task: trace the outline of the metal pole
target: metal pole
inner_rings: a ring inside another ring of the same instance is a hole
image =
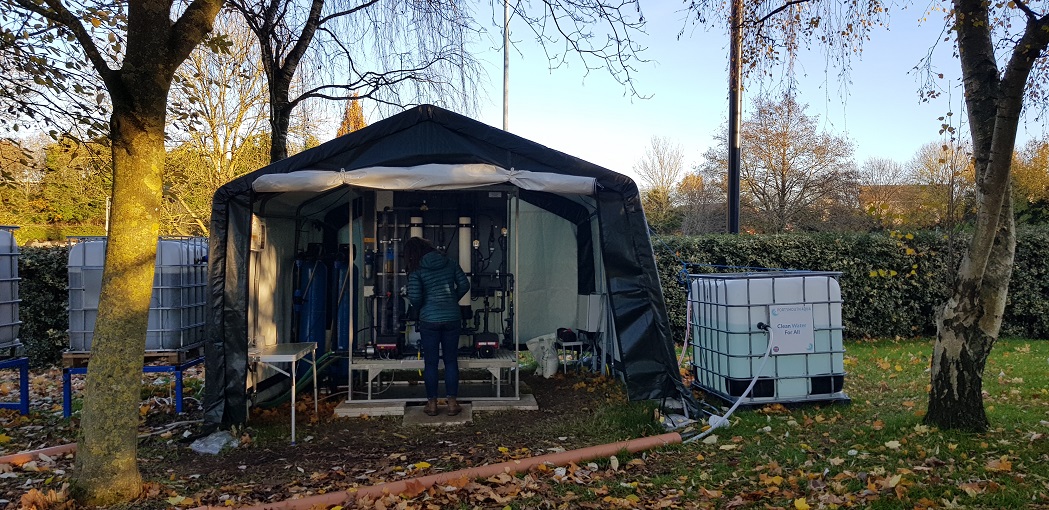
[[[515,188],[513,191],[512,198],[514,208],[513,221],[511,226],[514,237],[513,243],[514,291],[516,297],[517,280],[520,274],[519,270],[520,266],[519,254],[520,226],[520,201],[519,190]],[[520,346],[519,339],[519,315],[514,309],[513,318],[513,339],[515,360],[520,360],[519,351]],[[520,367],[514,368],[514,395],[516,399],[520,400]]]
[[[347,275],[349,282],[349,310],[347,325],[347,382],[348,390],[346,402],[351,402],[353,387],[352,381],[353,363],[353,353],[356,342],[356,323],[358,311],[355,302],[358,281],[354,280],[355,258],[355,247],[354,243],[355,237],[353,215],[353,196],[351,195],[348,202],[349,250],[348,258]],[[314,372],[316,375],[316,359],[314,350]],[[362,242],[362,252],[365,250]],[[335,332],[336,338],[338,338],[338,332]]]
[[[503,42],[504,46],[503,51],[503,118],[502,129],[508,132],[508,118],[509,70],[509,0],[504,0],[504,14],[503,37]]]
[[[727,228],[729,233],[739,233],[741,155],[740,140],[740,117],[742,106],[742,0],[732,0],[730,26],[730,55],[729,98],[728,167],[728,192],[727,199],[728,209]]]

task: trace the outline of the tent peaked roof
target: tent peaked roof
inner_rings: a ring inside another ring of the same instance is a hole
[[[228,192],[239,193],[262,175],[308,170],[349,171],[370,167],[410,167],[428,164],[490,164],[501,168],[582,176],[596,179],[598,186],[628,196],[637,195],[637,186],[629,177],[461,115],[433,105],[421,105],[272,164],[232,181],[222,188]]]

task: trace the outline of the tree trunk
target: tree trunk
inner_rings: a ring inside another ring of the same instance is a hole
[[[81,500],[93,505],[108,505],[136,498],[141,490],[141,478],[137,466],[137,438],[139,419],[141,377],[149,308],[152,291],[161,202],[164,155],[163,105],[159,119],[139,115],[117,102],[110,122],[114,171],[112,222],[107,245],[102,287],[87,379],[76,461],[75,491]]]
[[[986,362],[1000,331],[1015,252],[1015,229],[1009,180],[1016,135],[1031,70],[1049,45],[1049,20],[1027,16],[1024,34],[1015,42],[1003,72],[999,72],[988,4],[981,0],[953,0],[956,33],[977,180],[977,215],[972,239],[960,265],[953,294],[937,318],[938,333],[932,357],[930,402],[924,422],[943,428],[982,431],[989,427],[982,400],[982,377]]]
[[[270,164],[286,158],[288,155],[288,138],[292,108],[287,99],[288,90],[283,88],[284,97],[278,97],[271,93],[271,133]]]
[[[996,341],[1002,321],[1015,252],[1015,231],[1011,198],[1007,192],[999,220],[999,228],[982,277],[978,280],[971,274],[970,250],[963,261],[955,292],[938,317],[938,333],[934,348],[931,369],[931,386],[929,406],[924,422],[945,429],[956,429],[977,432],[984,432],[989,426],[982,399],[982,375],[989,355]]]

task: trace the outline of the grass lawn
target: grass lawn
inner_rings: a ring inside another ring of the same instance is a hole
[[[852,405],[811,406],[789,409],[773,405],[760,410],[736,411],[730,428],[716,431],[716,439],[691,443],[650,454],[632,476],[628,469],[609,486],[629,487],[641,508],[671,506],[733,508],[737,507],[828,508],[859,506],[874,508],[1049,508],[1049,345],[1047,340],[1001,340],[993,351],[985,371],[985,405],[993,428],[986,434],[949,433],[922,425],[927,402],[931,341],[868,342],[847,344],[845,390],[852,399]]]
[[[801,510],[824,508],[1049,508],[1049,341],[1013,339],[998,342],[985,370],[985,405],[993,428],[983,435],[941,431],[921,423],[927,404],[931,340],[879,341],[847,344],[845,388],[853,403],[789,408],[777,405],[736,412],[729,427],[699,441],[631,455],[627,453],[557,469],[551,467],[515,477],[494,477],[454,491],[432,490],[406,498],[390,498],[382,504],[406,503],[408,508],[535,508],[779,508]],[[611,402],[609,409],[577,424],[580,430],[606,429],[609,440],[636,436],[639,424],[647,423],[647,435],[662,432],[645,416],[652,416],[652,406]]]

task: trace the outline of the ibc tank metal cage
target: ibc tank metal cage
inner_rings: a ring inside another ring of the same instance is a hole
[[[179,351],[190,350],[203,344],[207,301],[207,237],[166,236],[158,239],[153,291],[150,304],[146,342],[146,352]],[[68,239],[70,245],[68,264],[69,286],[69,353],[90,352],[94,328],[97,317],[106,247],[106,237],[94,236],[90,237],[72,237]]]
[[[18,335],[21,322],[19,318],[19,287],[18,266],[19,250],[12,232],[19,227],[9,226],[0,226],[0,359],[11,350],[20,346]]]
[[[795,403],[849,400],[843,389],[845,374],[841,316],[842,298],[838,282],[841,272],[765,270],[733,273],[691,274],[687,276],[689,337],[692,359],[691,366],[695,388],[730,403],[738,401],[757,374],[757,380],[751,392],[740,404],[750,406],[774,403]],[[761,368],[771,337],[773,342],[769,358]],[[768,325],[772,335],[758,328],[759,322]]]

